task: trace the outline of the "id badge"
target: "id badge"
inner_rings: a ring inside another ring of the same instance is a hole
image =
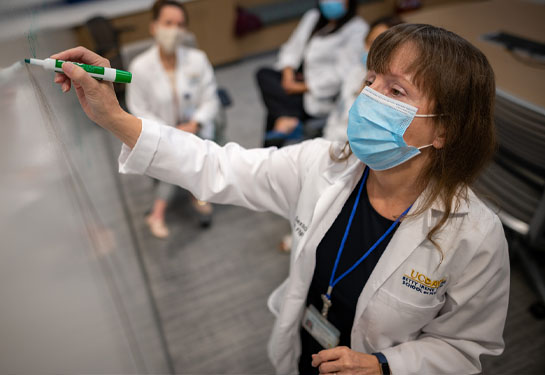
[[[320,313],[312,304],[306,310],[303,318],[302,325],[305,330],[319,343],[326,349],[332,348],[338,345],[340,338],[340,331],[334,326],[324,317]]]

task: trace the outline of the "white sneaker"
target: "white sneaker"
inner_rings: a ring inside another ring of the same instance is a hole
[[[292,241],[293,239],[291,234],[288,234],[284,236],[279,246],[280,251],[287,253],[291,251],[292,243]]]
[[[150,216],[149,215],[146,219],[146,223],[147,223],[153,236],[160,239],[164,239],[168,237],[169,235],[169,231],[164,221],[164,220],[154,218]]]

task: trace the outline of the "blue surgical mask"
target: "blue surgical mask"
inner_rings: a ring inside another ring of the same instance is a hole
[[[324,17],[329,20],[337,20],[341,18],[346,14],[347,10],[345,4],[343,0],[323,0],[319,2],[320,10]]]
[[[368,51],[364,51],[361,58],[361,61],[364,67],[368,66],[367,65],[368,53]]]
[[[369,87],[365,87],[349,110],[349,114],[347,134],[351,149],[360,160],[374,170],[385,170],[395,167],[420,154],[420,149],[432,146],[431,144],[419,147],[410,146],[404,141],[403,136],[414,117],[433,117],[437,115],[416,115],[417,108],[379,93]]]

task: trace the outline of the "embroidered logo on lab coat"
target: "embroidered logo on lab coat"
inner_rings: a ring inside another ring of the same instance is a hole
[[[415,291],[425,295],[433,295],[437,294],[438,289],[443,286],[446,282],[446,277],[439,280],[433,280],[428,277],[424,274],[416,270],[412,269],[410,274],[403,275],[402,280],[402,285]]]
[[[298,216],[296,216],[294,224],[293,223],[294,229],[294,233],[300,237],[301,237],[305,234],[308,229],[308,226],[301,221]]]

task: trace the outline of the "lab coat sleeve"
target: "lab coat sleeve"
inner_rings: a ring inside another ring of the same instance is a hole
[[[150,101],[149,94],[150,96],[149,83],[145,78],[147,72],[141,72],[138,66],[132,65],[128,68],[133,74],[133,80],[130,84],[126,85],[126,104],[129,111],[137,117],[143,117],[158,122],[163,122],[160,118],[156,116],[150,108],[149,103]],[[168,124],[172,126],[177,124]]]
[[[278,57],[278,61],[276,65],[276,69],[281,70],[287,67],[290,67],[296,69],[300,66],[303,60],[304,51],[311,33],[319,19],[319,11],[316,9],[311,9],[303,15],[301,20],[296,28],[290,36],[290,38],[281,46]]]
[[[143,120],[142,125],[142,132],[132,151],[124,144],[119,160],[119,169],[121,173],[129,173],[146,174],[169,183],[178,185],[188,190],[199,199],[215,203],[232,204],[258,211],[270,211],[288,218],[295,209],[305,172],[314,160],[317,151],[313,150],[321,144],[322,150],[324,140],[310,141],[280,149],[272,148],[247,150],[234,143],[230,143],[222,147],[212,142],[174,128]]]
[[[202,52],[202,61],[201,61],[203,72],[201,83],[202,89],[199,104],[193,116],[193,120],[201,124],[202,128],[199,134],[204,138],[213,139],[214,135],[214,121],[219,109],[219,100],[217,94],[217,87],[212,67],[206,56]]]
[[[328,99],[338,94],[341,89],[342,81],[342,72],[338,69],[339,65],[335,63],[335,66],[321,69],[312,75],[308,74],[305,80],[309,93],[314,97],[321,99]]]
[[[339,51],[335,53],[335,60],[334,64],[322,64],[314,68],[314,73],[305,75],[305,80],[310,94],[317,98],[329,98],[339,93],[346,75],[349,72],[359,65],[363,51],[363,41],[367,31],[367,26],[364,22],[356,25],[350,29],[350,33],[346,43]]]
[[[447,299],[438,316],[423,328],[422,333],[417,340],[400,344],[394,347],[382,350],[388,361],[393,374],[472,374],[481,372],[480,355],[485,354],[499,355],[503,351],[504,343],[502,337],[507,312],[509,284],[509,260],[506,241],[500,221],[495,216],[493,224],[485,234],[480,247],[455,283],[447,288]]]
[[[347,133],[349,110],[357,97],[362,87],[366,73],[365,67],[360,62],[358,64],[352,67],[344,77],[340,95],[335,104],[334,108],[327,117],[327,121],[323,133],[323,137],[328,140],[333,141],[338,141],[343,142],[347,141]]]

